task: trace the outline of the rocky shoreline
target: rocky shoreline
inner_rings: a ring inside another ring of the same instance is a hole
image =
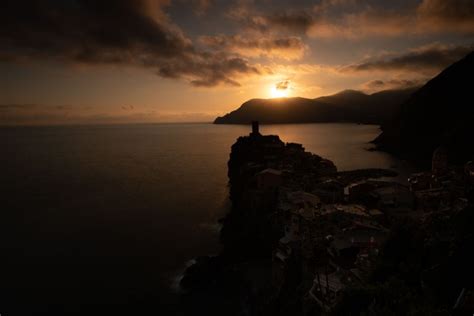
[[[302,145],[283,142],[275,135],[262,136],[258,130],[258,123],[254,123],[250,136],[240,137],[232,147],[228,168],[232,209],[222,220],[221,240],[223,248],[218,256],[196,258],[196,263],[187,269],[180,284],[183,291],[181,299],[185,314],[198,311],[210,315],[313,315],[342,314],[372,311],[376,313],[382,311],[388,303],[373,298],[389,296],[387,288],[416,291],[409,296],[417,299],[415,308],[408,304],[404,308],[444,309],[449,305],[432,306],[428,303],[433,297],[420,288],[431,269],[445,263],[433,260],[416,267],[410,280],[401,275],[399,264],[419,264],[420,258],[393,258],[394,254],[404,253],[406,244],[397,239],[412,238],[417,247],[426,248],[426,244],[416,239],[431,233],[429,223],[443,212],[455,222],[448,230],[458,228],[457,216],[465,217],[472,224],[472,207],[468,182],[464,182],[463,191],[455,194],[447,189],[443,192],[450,195],[446,201],[439,197],[437,212],[428,209],[416,194],[420,190],[389,181],[380,181],[374,179],[397,176],[394,171],[382,169],[369,169],[339,172],[332,162],[319,156],[305,151]],[[449,295],[456,296],[465,287],[457,283],[449,287]],[[413,225],[429,225],[425,230],[416,231]],[[472,243],[472,234],[461,237]],[[442,209],[438,206],[448,201],[449,207]],[[445,296],[446,302],[452,302],[455,298]],[[435,251],[445,251],[444,244]],[[438,286],[428,285],[430,291]],[[418,284],[408,284],[416,279]],[[462,181],[473,180],[464,177]]]

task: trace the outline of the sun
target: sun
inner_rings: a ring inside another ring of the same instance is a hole
[[[270,89],[270,94],[271,98],[281,98],[288,97],[288,90],[290,89],[279,89],[275,86],[272,86]]]

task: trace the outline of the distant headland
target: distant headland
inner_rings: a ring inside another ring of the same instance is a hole
[[[291,123],[312,123],[335,122],[348,122],[374,124],[381,124],[390,120],[400,104],[409,98],[412,93],[416,91],[416,88],[396,90],[387,90],[368,95],[360,91],[352,90],[345,90],[333,95],[310,99],[297,97],[287,98],[261,99],[252,99],[244,103],[236,110],[215,119],[214,124],[248,124],[253,120],[257,120],[261,123],[266,124]]]

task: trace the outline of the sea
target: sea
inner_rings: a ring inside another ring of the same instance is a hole
[[[171,311],[178,304],[179,280],[184,270],[196,256],[217,254],[220,250],[218,221],[229,209],[227,167],[231,145],[241,136],[250,134],[250,125],[154,124],[83,126],[19,127],[0,127],[0,194],[1,202],[0,225],[0,311],[1,315],[38,314],[84,314],[87,309],[94,311],[112,311],[111,307],[124,311],[139,306],[164,314]],[[404,162],[383,152],[373,151],[370,143],[380,132],[379,126],[351,124],[291,124],[260,126],[261,134],[278,134],[283,141],[301,143],[307,150],[331,160],[342,170],[365,168],[390,168],[398,171],[403,182],[411,168]]]

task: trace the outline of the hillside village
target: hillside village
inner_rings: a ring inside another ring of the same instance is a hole
[[[230,195],[232,203],[232,211],[223,221],[221,236],[224,248],[220,265],[229,266],[242,277],[255,295],[245,308],[259,311],[263,315],[277,313],[284,314],[290,312],[297,315],[324,314],[336,313],[347,304],[347,293],[350,289],[366,287],[374,283],[374,275],[380,274],[380,267],[385,251],[385,245],[396,237],[392,230],[406,221],[421,227],[431,222],[433,214],[447,216],[464,212],[472,206],[472,190],[474,182],[474,166],[471,162],[462,167],[452,168],[448,165],[447,152],[441,147],[433,155],[432,170],[412,175],[406,184],[387,180],[397,174],[390,170],[372,169],[338,172],[336,167],[331,161],[305,151],[302,145],[282,142],[277,135],[264,136],[259,133],[258,122],[254,122],[252,131],[249,136],[239,138],[232,148],[229,163]],[[472,308],[472,288],[453,286],[452,309]],[[442,234],[442,242],[452,241],[454,233],[447,228]],[[430,281],[420,278],[419,284],[423,284],[423,291],[432,292]],[[193,288],[193,268],[182,283]],[[194,274],[200,270],[198,264],[194,269]],[[374,302],[369,302],[373,309],[377,308]],[[443,263],[435,262],[434,268]]]

